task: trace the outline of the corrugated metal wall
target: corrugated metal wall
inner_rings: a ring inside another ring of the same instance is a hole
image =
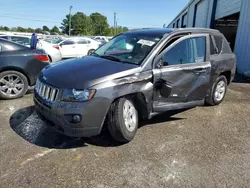
[[[193,27],[194,14],[195,10],[195,5],[201,0],[196,0],[193,2],[192,3],[189,7],[188,12],[188,27]]]
[[[182,27],[183,25],[187,27],[188,25],[188,21],[187,23],[188,19],[187,13],[186,12],[182,18]]]
[[[195,22],[194,26],[197,27],[206,27],[208,18],[207,19],[208,13],[208,4],[209,6],[208,0],[204,0],[200,1],[197,5],[196,3],[196,15]]]
[[[178,19],[182,20],[182,16],[187,13],[187,18],[185,18],[186,27],[193,27],[194,18],[195,8],[196,4],[200,4],[199,3],[206,6],[202,6],[201,9],[198,10],[198,13],[196,21],[197,23],[197,27],[208,27],[210,23],[211,14],[212,6],[214,0],[191,0],[191,1],[188,7],[182,11],[180,15],[173,20],[168,26],[170,28],[172,28],[174,23],[175,23],[175,27]],[[200,10],[202,11],[199,11]]]
[[[235,51],[237,58],[237,69],[239,73],[245,73],[249,71],[250,71],[250,51],[249,53],[250,45],[250,37],[249,33],[250,23],[250,11],[249,13],[250,7],[250,0],[242,0],[241,10],[240,14],[240,18],[238,28],[237,34],[235,47]]]
[[[235,13],[239,12],[241,7],[241,0],[219,0],[217,1],[217,5],[215,19],[218,19]]]

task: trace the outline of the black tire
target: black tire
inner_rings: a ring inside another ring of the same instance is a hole
[[[5,77],[9,75],[13,75],[18,77],[21,81],[23,83],[23,87],[24,88],[20,89],[20,93],[16,94],[16,96],[13,92],[10,94],[4,94],[4,92],[5,90],[6,92],[6,88],[3,92],[2,90],[0,90],[0,98],[3,99],[14,99],[22,97],[25,95],[28,89],[29,83],[28,85],[28,81],[26,77],[26,76],[21,73],[17,71],[5,71],[0,73],[0,80]],[[1,89],[3,88],[3,84],[1,83],[0,82],[0,87]]]
[[[120,98],[112,104],[109,115],[108,128],[109,131],[114,140],[120,143],[127,143],[131,141],[134,138],[138,128],[138,113],[131,99],[127,98]],[[129,131],[125,124],[125,120],[123,115],[123,111],[124,103],[128,100],[130,104],[132,104],[135,110],[134,114],[136,119],[136,124],[134,129],[132,130],[134,131]]]
[[[227,80],[225,76],[223,75],[222,75],[218,77],[215,81],[210,91],[210,93],[208,97],[206,98],[205,103],[208,105],[212,106],[219,105],[223,100],[226,94],[227,90]],[[224,82],[225,86],[225,89],[224,96],[219,100],[218,101],[215,95],[216,89],[218,85],[218,83],[221,83],[219,82]]]
[[[89,50],[87,55],[91,55],[95,50],[93,49],[91,49]]]

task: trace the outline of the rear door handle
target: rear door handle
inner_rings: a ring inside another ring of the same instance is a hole
[[[196,69],[194,69],[194,72],[197,73],[205,73],[206,71],[206,69],[200,68]]]

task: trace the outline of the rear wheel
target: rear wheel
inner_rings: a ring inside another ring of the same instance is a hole
[[[91,49],[89,50],[87,55],[91,55],[95,50],[93,49]]]
[[[28,88],[28,81],[26,77],[22,73],[15,71],[7,71],[0,73],[0,98],[5,99],[13,99],[21,97],[27,92]]]
[[[214,83],[211,90],[209,95],[206,99],[206,104],[213,106],[215,105],[219,105],[223,100],[225,96],[227,89],[227,80],[225,76],[223,75],[222,75],[218,77]]]
[[[121,143],[126,143],[131,141],[134,137],[137,131],[138,125],[138,113],[132,101],[128,98],[121,98],[114,103],[112,107],[109,119],[110,120],[108,126],[109,131],[112,137],[117,141]]]

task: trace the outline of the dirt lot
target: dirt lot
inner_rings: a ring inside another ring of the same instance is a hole
[[[230,87],[225,100],[219,107],[199,107],[188,110],[166,113],[144,123],[137,133],[136,137],[131,143],[120,146],[115,145],[107,136],[98,137],[90,139],[75,139],[60,135],[46,128],[45,124],[39,119],[34,111],[32,99],[32,93],[21,99],[9,101],[0,101],[0,187],[75,187],[93,187],[97,188],[110,187],[209,187],[250,187],[250,84],[237,84],[233,83]]]

